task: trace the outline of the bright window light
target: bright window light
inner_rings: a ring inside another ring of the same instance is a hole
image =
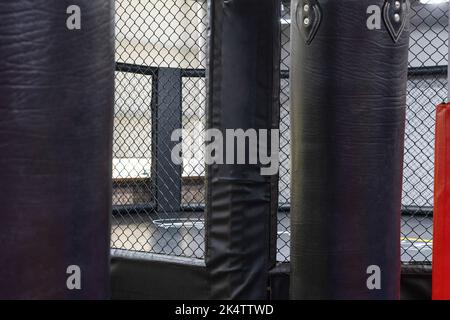
[[[419,1],[423,4],[437,4],[442,3],[449,2],[449,0],[421,0]]]

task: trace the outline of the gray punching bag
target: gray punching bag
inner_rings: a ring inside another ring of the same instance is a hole
[[[111,175],[112,129],[114,94],[114,0],[70,0],[35,0],[31,1],[1,1],[0,6],[0,242],[0,299],[109,299],[109,247],[111,200]]]
[[[394,1],[374,0],[293,0],[291,9],[292,19],[291,32],[292,60],[291,75],[292,181],[291,230],[292,234],[291,253],[291,299],[399,299],[400,269],[400,208],[401,196],[409,32],[408,20],[409,2],[405,0]]]

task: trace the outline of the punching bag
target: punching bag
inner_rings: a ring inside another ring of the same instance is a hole
[[[279,110],[280,74],[279,70],[280,52],[280,0],[212,0],[210,4],[208,91],[207,120],[208,132],[217,131],[223,138],[207,134],[206,159],[215,157],[208,151],[213,143],[222,140],[223,153],[218,147],[214,152],[214,156],[223,155],[221,160],[208,162],[206,173],[206,251],[205,260],[210,286],[209,299],[268,299],[269,270],[276,264],[276,218],[278,202],[278,145]],[[269,151],[277,160],[273,172],[264,172],[260,151]],[[226,135],[231,130],[240,130],[250,135],[241,140],[242,150],[237,139]],[[236,154],[240,150],[245,152],[245,161],[238,163]],[[251,131],[256,132],[257,141],[251,141]],[[258,146],[259,152],[255,154],[253,146]],[[267,131],[267,136],[263,139],[262,131]],[[257,161],[249,163],[253,156]]]
[[[408,54],[408,20],[409,2],[405,0],[293,0],[291,10],[291,126],[292,142],[291,149],[292,182],[291,227],[291,299],[398,299],[400,279],[400,215]]]
[[[112,128],[114,96],[114,1],[70,0],[34,0],[30,1],[4,1],[0,3],[0,241],[0,299],[109,299],[109,237],[110,233]]]

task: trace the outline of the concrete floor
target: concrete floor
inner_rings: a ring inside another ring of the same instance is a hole
[[[113,248],[189,257],[202,259],[204,255],[204,222],[202,213],[178,213],[176,218],[167,215],[161,216],[141,214],[137,214],[122,216],[117,215],[113,217],[111,242]],[[399,241],[401,246],[401,257],[403,262],[431,262],[432,242],[432,218],[416,216],[403,216],[401,226],[402,237]],[[289,218],[287,213],[279,213],[279,218],[284,224],[278,224],[278,251],[277,260],[282,262],[289,261],[289,240],[290,236],[289,229]]]

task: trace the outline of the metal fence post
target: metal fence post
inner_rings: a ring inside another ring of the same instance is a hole
[[[175,212],[180,211],[181,205],[181,182],[182,166],[172,163],[171,156],[172,149],[178,142],[171,142],[171,135],[174,130],[183,128],[181,119],[182,111],[182,92],[181,73],[180,69],[172,68],[159,68],[155,78],[156,82],[153,87],[157,90],[153,94],[156,100],[156,104],[152,111],[152,176],[157,212]]]

